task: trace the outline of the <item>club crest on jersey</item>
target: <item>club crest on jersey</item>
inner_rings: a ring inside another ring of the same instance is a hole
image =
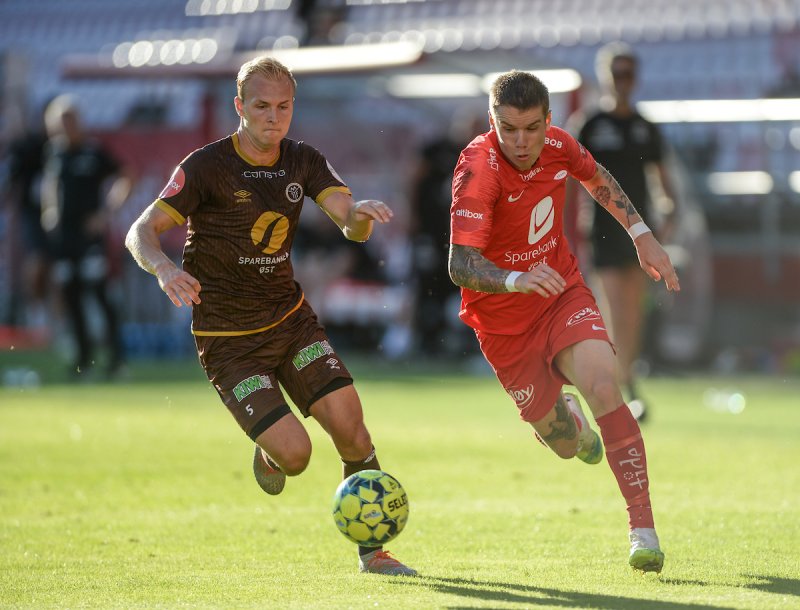
[[[285,193],[288,200],[293,203],[297,203],[302,199],[304,194],[302,186],[295,182],[291,182],[286,188]]]
[[[601,319],[599,311],[590,307],[585,307],[573,314],[566,323],[566,326],[569,327],[588,320],[597,320]]]

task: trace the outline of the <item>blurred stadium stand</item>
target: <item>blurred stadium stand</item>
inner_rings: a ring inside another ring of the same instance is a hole
[[[408,180],[419,143],[445,130],[455,107],[485,107],[484,93],[418,98],[388,93],[391,75],[463,73],[475,76],[515,68],[573,68],[584,80],[580,89],[554,94],[554,123],[563,124],[569,113],[595,96],[593,63],[599,45],[619,38],[634,45],[644,68],[637,98],[646,101],[800,99],[800,0],[355,0],[140,0],[134,4],[97,0],[5,0],[0,3],[0,152],[51,96],[68,91],[77,97],[89,128],[134,167],[139,177],[136,192],[117,221],[120,240],[131,220],[154,198],[178,161],[195,147],[236,129],[231,104],[236,67],[248,53],[309,47],[408,42],[419,46],[422,57],[402,67],[301,72],[293,137],[308,140],[330,157],[357,195],[382,197],[398,209],[397,223],[368,245],[376,259],[389,270],[385,303],[368,296],[376,310],[394,313],[368,319],[385,327],[405,323],[398,290],[414,281],[407,273]],[[663,315],[649,350],[653,358],[679,365],[715,362],[778,369],[800,358],[800,114],[788,120],[768,121],[758,117],[741,121],[662,119],[664,132],[672,146],[686,204],[677,252],[685,288],[677,298],[658,293]],[[120,287],[127,308],[129,348],[140,355],[191,351],[184,312],[174,310],[152,281],[119,251]],[[14,261],[25,255],[13,237],[13,215],[4,204],[0,224],[0,323],[14,321],[7,296],[15,290]],[[745,171],[765,172],[772,184],[766,191],[726,193],[710,176]],[[171,254],[179,258],[182,234],[167,236]],[[335,317],[344,315],[338,299]]]

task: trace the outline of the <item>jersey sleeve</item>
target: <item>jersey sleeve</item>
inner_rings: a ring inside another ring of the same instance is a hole
[[[177,166],[154,204],[170,216],[178,224],[184,224],[186,220],[199,206],[203,199],[201,178],[204,174],[200,170],[199,155],[197,151],[190,155]]]
[[[492,228],[494,206],[500,194],[499,166],[480,148],[469,148],[463,151],[455,169],[452,188],[451,223],[451,243],[461,245],[483,248],[488,244]]]
[[[321,153],[311,146],[302,143],[304,163],[307,169],[307,181],[305,187],[305,193],[319,205],[333,192],[343,192],[349,195],[351,192],[347,186],[332,166]]]
[[[565,151],[568,161],[568,169],[571,175],[581,182],[591,179],[596,174],[596,162],[590,152],[572,136],[568,132],[559,129],[559,137],[562,138],[565,144]]]

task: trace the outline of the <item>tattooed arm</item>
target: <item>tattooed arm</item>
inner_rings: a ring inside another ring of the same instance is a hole
[[[645,227],[644,231],[632,232],[631,236],[634,242],[642,269],[653,279],[657,281],[663,278],[668,290],[680,291],[680,287],[677,275],[667,254],[644,223],[631,202],[618,183],[604,167],[597,162],[597,170],[592,178],[581,183],[590,195],[627,230]]]
[[[632,203],[616,180],[601,164],[597,163],[597,171],[592,178],[582,183],[583,186],[597,202],[619,222],[626,230],[642,220]]]
[[[483,256],[477,247],[451,244],[448,266],[451,279],[456,285],[475,291],[489,293],[501,293],[512,292],[535,293],[546,298],[564,291],[566,282],[557,272],[545,264],[540,264],[530,271],[525,273],[513,272],[499,268]],[[516,275],[509,284],[513,283],[512,289],[506,284],[511,272]]]

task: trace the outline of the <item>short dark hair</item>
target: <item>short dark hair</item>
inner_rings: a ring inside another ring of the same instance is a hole
[[[513,70],[497,76],[490,89],[490,107],[494,114],[500,106],[510,106],[520,110],[525,110],[536,107],[542,106],[545,117],[549,112],[549,91],[539,78],[529,72]]]

